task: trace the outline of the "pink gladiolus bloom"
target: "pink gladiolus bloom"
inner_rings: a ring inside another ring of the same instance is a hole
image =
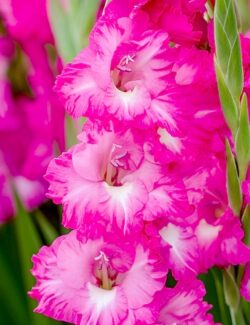
[[[10,100],[11,95],[9,82],[8,82],[7,78],[9,62],[13,55],[13,44],[11,40],[7,37],[2,37],[1,35],[0,40],[0,104],[1,102],[0,109],[0,117],[3,117],[8,109],[8,107]]]
[[[82,142],[51,162],[47,172],[46,179],[50,182],[49,197],[53,199],[55,203],[62,203],[64,208],[63,217],[63,225],[75,229],[85,222],[93,222],[101,217],[109,223],[114,224],[126,232],[131,228],[139,225],[143,215],[146,220],[153,219],[162,214],[177,215],[181,209],[185,214],[185,203],[188,202],[183,184],[165,176],[167,169],[155,162],[153,157],[145,148],[147,133],[141,134],[132,130],[116,132],[105,130],[93,130],[91,135],[87,134],[88,130],[85,125],[85,131],[80,137]]]
[[[250,32],[246,33],[248,34],[242,35],[241,34],[241,39],[242,57],[243,61],[244,77],[244,90],[246,93],[248,97],[248,101],[250,97]]]
[[[34,266],[32,272],[38,282],[29,294],[39,302],[36,311],[56,319],[79,325],[90,324],[108,324],[112,325],[121,324],[133,325],[142,320],[144,324],[153,324],[156,316],[151,305],[155,293],[164,287],[166,274],[166,268],[159,262],[158,258],[142,241],[128,242],[124,239],[117,238],[112,234],[107,234],[107,238],[90,239],[89,236],[81,235],[77,236],[77,232],[73,231],[68,235],[60,237],[49,247],[43,247],[37,255],[33,256]]]
[[[48,186],[43,177],[50,160],[53,158],[55,149],[60,151],[64,149],[64,112],[56,97],[52,92],[52,88],[55,78],[48,60],[48,54],[45,48],[45,44],[52,36],[50,32],[46,14],[45,1],[30,2],[30,6],[34,9],[29,11],[19,0],[4,0],[0,10],[3,15],[7,36],[0,37],[0,98],[1,102],[0,113],[0,146],[1,166],[0,205],[8,205],[2,213],[1,223],[15,214],[15,203],[13,191],[13,186],[26,209],[30,210],[36,207],[46,199],[45,194]],[[22,72],[25,68],[25,73],[21,75],[22,81],[15,84],[19,70],[13,78],[12,59],[15,63],[18,56],[18,68]],[[18,44],[12,40],[19,41],[22,48],[22,52]],[[41,21],[45,22],[43,28],[41,30]],[[30,14],[35,21],[31,22]],[[38,13],[40,20],[35,18]],[[27,34],[21,32],[23,28]],[[36,23],[40,24],[38,30]],[[29,23],[29,29],[26,28]]]
[[[198,192],[193,194],[192,199],[195,200],[202,198],[201,202],[196,202],[197,211],[192,215],[187,218],[180,219],[181,214],[177,214],[175,218],[164,218],[160,219],[149,227],[148,225],[145,232],[155,237],[161,236],[161,246],[169,248],[169,267],[176,279],[184,279],[188,276],[195,276],[206,271],[213,266],[227,267],[231,265],[246,264],[250,258],[250,249],[244,244],[243,240],[244,234],[240,220],[227,208],[227,210],[218,196],[219,190],[213,192],[211,185],[208,181],[210,176],[207,176],[207,194],[205,188],[202,182],[196,183],[204,187],[202,194]]]
[[[162,307],[160,313],[157,324],[166,325],[180,324],[181,325],[211,325],[215,324],[212,319],[212,315],[206,314],[211,307],[207,302],[203,301],[206,292],[204,286],[201,281],[196,280],[192,280],[192,282],[181,282],[176,285],[173,289],[168,288],[163,289],[157,296]]]
[[[172,271],[175,278],[179,279],[198,274],[198,262],[199,256],[197,248],[197,243],[196,238],[191,227],[186,225],[176,225],[172,223],[168,223],[167,225],[160,229],[159,233],[162,240],[161,242],[163,246],[169,246],[169,266]]]
[[[225,137],[233,143],[231,133],[225,122],[221,108],[214,66],[215,46],[212,23],[205,22],[206,0],[113,0],[108,4],[102,2],[104,10],[98,13],[98,20],[90,36],[89,43],[56,79],[55,90],[70,115],[75,118],[88,117],[82,132],[78,137],[79,142],[50,162],[45,178],[49,184],[48,197],[63,207],[63,225],[73,230],[67,235],[57,238],[49,248],[45,246],[34,256],[32,273],[37,281],[29,295],[39,302],[35,311],[58,320],[80,325],[146,325],[214,325],[213,317],[208,313],[211,306],[204,301],[205,287],[196,277],[215,266],[225,268],[236,265],[247,265],[240,292],[250,302],[250,249],[244,242],[244,233],[241,220],[235,216],[230,207],[226,185]],[[63,148],[59,128],[54,132],[54,119],[62,118],[60,105],[51,91],[53,77],[44,46],[51,36],[46,14],[41,17],[44,30],[39,31],[35,23],[26,37],[31,39],[41,31],[42,41],[37,44],[25,41],[22,45],[31,67],[27,75],[35,100],[26,100],[21,96],[15,101],[25,113],[25,121],[28,131],[20,133],[22,144],[29,143],[25,151],[18,149],[13,153],[7,150],[13,143],[12,137],[5,132],[9,129],[16,135],[24,116],[9,118],[15,108],[8,99],[5,65],[0,72],[0,84],[4,85],[2,94],[8,109],[0,111],[0,118],[8,122],[0,124],[0,136],[6,140],[0,146],[3,157],[3,169],[0,175],[0,199],[7,211],[12,209],[9,191],[12,183],[27,206],[38,204],[37,197],[29,194],[46,187],[40,177],[53,154],[52,145],[55,138]],[[16,6],[4,6],[2,10],[10,32],[23,42],[22,29],[30,12],[15,9],[20,5],[19,0],[8,0]],[[241,39],[245,77],[244,90],[250,95],[249,38],[245,36]],[[243,183],[244,203],[250,203],[250,177]],[[177,282],[174,288],[167,288],[166,279],[169,271]],[[54,113],[51,120],[43,108],[51,105]],[[36,15],[38,7],[44,12],[44,2],[40,1],[33,7]],[[61,0],[65,11],[69,10],[69,2]],[[31,102],[36,110],[36,114],[29,114]],[[32,134],[32,141],[27,140]]]
[[[49,162],[54,157],[54,146],[61,149],[64,149],[63,120],[64,113],[56,100],[48,91],[49,83],[52,87],[53,79],[51,71],[47,68],[47,79],[43,86],[41,79],[36,82],[37,89],[33,89],[33,98],[29,98],[21,93],[15,99],[12,95],[11,86],[7,80],[7,71],[10,59],[6,57],[4,62],[1,57],[0,63],[5,63],[6,67],[0,72],[4,73],[2,77],[4,101],[2,107],[3,111],[0,114],[0,153],[2,158],[1,169],[5,180],[4,184],[0,189],[0,194],[3,198],[2,202],[6,201],[6,193],[8,193],[8,200],[12,202],[11,208],[6,209],[6,218],[11,217],[15,212],[15,206],[12,186],[14,186],[20,197],[25,207],[29,210],[34,208],[45,200],[45,193],[47,189],[47,185],[43,177]],[[5,54],[9,53],[4,46]],[[33,69],[33,79],[35,74]],[[39,89],[39,93],[35,92]]]
[[[121,6],[120,0],[113,0],[105,10],[105,15],[110,19],[117,19],[123,17],[131,17],[139,30],[147,30],[151,29],[159,30],[163,30],[167,32],[170,38],[170,40],[176,43],[189,46],[194,44],[200,46],[206,46],[207,42],[207,24],[203,16],[206,10],[205,7],[206,0],[191,1],[189,0],[140,0],[124,1]]]
[[[48,117],[42,105],[37,101],[29,100],[26,98],[21,98],[17,101],[8,103],[8,109],[3,118],[0,117],[0,138],[1,172],[5,180],[4,187],[0,188],[1,195],[8,193],[9,199],[12,203],[12,209],[6,210],[9,218],[15,213],[15,207],[13,191],[12,187],[14,186],[24,205],[28,210],[33,209],[45,200],[45,194],[47,189],[47,185],[43,178],[43,175],[49,162],[53,156],[53,142],[52,135],[50,131],[51,126],[48,122]],[[44,130],[48,131],[44,135]],[[34,110],[37,113],[34,115]],[[9,190],[6,192],[6,187]]]
[[[40,204],[44,200],[45,196],[46,188],[44,183],[40,180],[31,180],[31,179],[21,175],[11,175],[9,169],[4,161],[2,157],[0,157],[0,170],[1,168],[0,177],[0,202],[1,206],[0,217],[0,224],[3,223],[12,217],[15,213],[15,201],[14,197],[13,188],[14,187],[20,198],[23,204],[27,210],[31,210]]]
[[[190,204],[194,206],[197,214],[196,221],[205,218],[210,222],[214,222],[225,213],[228,208],[228,203],[226,187],[226,170],[224,148],[224,143],[220,150],[216,148],[215,152],[211,151],[209,159],[206,154],[198,153],[199,154],[193,153],[191,157],[192,167],[186,166],[183,171],[180,163],[180,172],[182,172],[184,179]]]
[[[169,59],[176,54],[169,47],[167,34],[160,31],[149,31],[133,39],[133,28],[129,19],[123,19],[113,22],[102,20],[98,22],[91,35],[90,46],[81,52],[65,69],[61,75],[57,78],[56,87],[57,92],[64,98],[67,111],[75,117],[86,116],[93,118],[108,118],[131,123],[137,127],[156,124],[165,126],[170,133],[176,133],[178,129],[176,120],[183,114],[174,104],[171,95],[171,83],[173,79],[170,71],[174,61]]]
[[[227,211],[226,213],[212,223],[208,222],[204,219],[201,220],[195,230],[200,252],[200,267],[207,269],[215,265],[225,267],[232,265],[246,264],[250,258],[250,250],[248,246],[244,244],[243,240],[244,236],[244,232],[240,221],[231,211]]]
[[[240,219],[236,217],[228,207],[227,193],[226,188],[226,176],[225,157],[221,158],[211,157],[205,162],[199,161],[200,167],[196,170],[193,164],[193,176],[184,180],[187,187],[189,200],[196,207],[196,218],[193,218],[193,228],[198,241],[198,250],[201,256],[200,269],[207,269],[215,265],[225,266],[243,264],[247,262],[249,258],[249,248],[243,242],[244,233],[241,224]]]
[[[47,15],[46,6],[46,0],[26,0],[25,4],[20,0],[2,0],[1,5],[0,11],[6,23],[8,30],[10,34],[14,39],[20,41],[23,45],[27,42],[33,41],[43,43],[49,42],[53,42],[52,34],[50,28]]]
[[[248,171],[248,176],[246,180],[242,183],[242,189],[246,199],[247,203],[250,204],[250,179],[249,174],[250,174]]]
[[[6,166],[2,158],[0,152],[0,202],[1,206],[0,213],[0,224],[1,224],[6,221],[13,216],[14,207],[13,204],[12,197],[12,193],[8,179],[8,171]]]

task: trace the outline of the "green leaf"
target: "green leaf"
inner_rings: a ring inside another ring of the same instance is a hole
[[[239,289],[238,288],[232,273],[230,269],[224,269],[223,272],[223,283],[225,298],[226,302],[230,308],[231,309],[232,309],[235,311],[237,311],[239,307],[240,301]]]
[[[34,253],[37,253],[42,244],[40,237],[32,221],[31,216],[27,213],[18,197],[16,195],[16,200],[17,212],[15,220],[15,224],[16,234],[18,246],[19,255],[21,260],[22,274],[25,288],[26,292],[30,290],[34,284],[35,280],[31,274],[30,270],[32,266],[31,258]],[[37,314],[32,311],[36,306],[36,302],[30,298],[28,299],[30,311],[32,321],[31,322],[32,325],[51,325],[56,323],[54,321],[42,315]]]
[[[46,216],[44,216],[40,210],[37,210],[34,214],[37,222],[41,230],[45,240],[47,244],[51,244],[59,235],[56,230],[51,223],[47,220]]]
[[[240,214],[241,209],[242,205],[242,194],[240,184],[240,179],[239,181],[236,165],[234,156],[231,150],[230,144],[229,143],[227,139],[226,144],[227,165],[227,189],[230,206],[236,215],[239,216]]]
[[[66,134],[66,147],[69,148],[76,144],[78,140],[77,139],[78,134],[80,133],[82,129],[84,124],[86,123],[87,119],[85,118],[72,119],[72,117],[67,114],[66,115],[66,130],[65,128]]]
[[[248,325],[248,322],[247,324],[243,315],[242,309],[241,307],[236,311],[231,311],[231,313],[232,321],[233,325]]]
[[[246,94],[244,94],[242,98],[241,105],[240,117],[239,128],[237,132],[235,141],[236,143],[236,152],[239,170],[241,182],[245,179],[250,159],[250,130],[249,126],[248,107],[248,103]]]
[[[16,284],[15,278],[15,274],[12,270],[5,256],[0,251],[0,276],[1,280],[0,283],[0,287],[1,297],[4,297],[4,301],[6,304],[6,308],[7,308],[6,312],[12,319],[12,315],[14,316],[14,320],[17,319],[20,323],[24,324],[28,324],[30,321],[27,305],[27,301],[20,290],[20,289]],[[2,308],[2,302],[1,305]]]
[[[48,3],[48,14],[52,31],[54,35],[57,48],[61,57],[63,58],[64,62],[68,62],[72,60],[75,56],[77,54],[77,50],[72,36],[70,21],[69,22],[68,16],[62,5],[61,0],[50,0]]]
[[[223,287],[222,274],[221,270],[215,268],[211,268],[207,273],[200,276],[199,277],[204,283],[206,287],[206,294],[205,299],[208,303],[212,305],[211,313],[213,314],[215,322],[219,322],[223,324],[226,324],[231,325],[229,309],[225,301],[223,290]]]
[[[245,318],[247,322],[247,324],[250,324],[250,303],[246,301],[243,298],[241,301],[242,309],[244,313]]]
[[[215,64],[217,80],[220,97],[221,102],[224,115],[224,116],[229,127],[232,132],[232,133],[235,137],[238,129],[238,110],[237,105],[234,98],[231,93],[226,83],[224,76],[220,67],[216,60],[215,59]]]
[[[230,92],[234,98],[237,104],[243,89],[243,75],[242,60],[239,36],[238,34],[237,21],[235,12],[233,2],[232,0],[217,0],[215,6],[214,20],[215,28],[215,34],[216,52],[217,62],[225,79],[226,84]]]
[[[65,9],[61,0],[50,0],[48,3],[48,7],[49,17],[58,50],[63,59],[65,63],[70,61],[78,54],[81,49],[87,45],[89,33],[93,25],[96,18],[96,14],[100,4],[100,0],[72,0],[68,2],[68,3]]]
[[[17,319],[20,325],[21,324],[30,324],[30,321],[24,321],[26,320],[22,318],[20,319],[17,317],[20,315],[16,314],[15,315],[15,311],[9,303],[8,300],[5,300],[4,292],[1,291],[0,302],[0,324],[6,325],[4,324],[11,325],[17,325]]]
[[[73,13],[71,16],[71,19],[74,23],[74,31],[75,29],[74,37],[75,35],[77,41],[76,45],[78,50],[79,51],[88,44],[88,40],[89,34],[93,26],[96,19],[97,11],[99,8],[100,4],[100,0],[78,0],[78,4],[77,8]]]
[[[17,247],[18,249],[13,222],[9,222],[0,227],[0,294],[0,324],[16,325],[17,319],[20,324],[30,324],[31,320],[28,307],[28,298],[23,286],[22,279],[20,272],[20,261],[17,252]]]
[[[23,276],[25,280],[26,289],[29,290],[33,286],[34,282],[33,278],[29,272],[32,266],[31,259],[32,255],[38,251],[42,244],[41,240],[31,220],[29,215],[24,208],[21,203],[19,199],[17,199],[17,212],[15,220],[16,235],[17,237],[19,252],[22,262],[23,272]]]

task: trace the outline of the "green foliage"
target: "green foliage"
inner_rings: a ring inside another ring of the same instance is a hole
[[[237,104],[228,86],[223,73],[219,64],[215,60],[215,64],[217,79],[218,87],[223,111],[225,119],[234,136],[236,135],[238,127],[238,111]]]
[[[209,302],[208,303],[212,305],[212,308],[211,313],[212,313],[214,317],[214,321],[217,322],[228,325],[231,325],[231,320],[228,306],[227,306],[223,292],[223,285],[222,274],[221,270],[218,269],[214,267],[208,271],[208,273],[200,275],[199,277],[204,283],[206,287],[206,293],[205,300]]]
[[[250,324],[250,303],[246,301],[243,298],[241,302],[243,312],[246,320],[246,323],[247,325]]]
[[[237,132],[235,141],[236,147],[236,153],[238,164],[239,169],[240,179],[243,180],[245,179],[250,159],[250,131],[249,127],[248,108],[248,103],[246,94],[244,94],[242,98],[240,115],[239,128]]]
[[[1,241],[0,250],[0,293],[1,291],[0,300],[0,324],[16,325],[16,319],[20,320],[20,324],[30,324],[30,319],[28,311],[28,299],[24,290],[22,283],[22,278],[20,272],[19,273],[20,265],[17,253],[17,246],[13,224],[8,224],[0,229],[0,243]]]
[[[34,279],[30,272],[32,265],[31,258],[33,254],[37,253],[42,245],[41,239],[33,222],[32,221],[31,216],[26,211],[18,197],[16,195],[16,200],[17,212],[15,220],[15,226],[17,242],[18,250],[21,262],[21,272],[25,290],[27,293],[35,283]],[[42,315],[37,314],[31,311],[36,307],[36,302],[32,299],[28,299],[29,308],[30,312],[31,324],[34,325],[49,325],[56,324],[54,321]]]
[[[34,224],[33,223],[32,216],[26,212],[18,199],[18,210],[14,222],[4,225],[0,230],[0,279],[0,290],[1,294],[0,299],[0,324],[16,325],[19,324],[42,325],[47,325],[58,324],[58,323],[44,316],[36,314],[33,311],[37,303],[27,296],[27,291],[29,291],[34,283],[34,280],[30,272],[31,264],[31,258],[32,254],[37,252],[42,242],[39,234]]]
[[[27,293],[36,282],[30,272],[32,265],[31,259],[33,254],[37,253],[43,244],[49,244],[58,236],[59,226],[57,231],[40,209],[31,214],[26,211],[18,197],[16,197],[17,208],[17,212],[13,221],[8,224],[4,225],[0,228],[0,293],[0,324],[7,325],[46,325],[59,324],[59,322],[33,312],[37,304],[35,301],[28,297]],[[59,0],[50,0],[48,4],[49,19],[51,24],[56,44],[56,48],[65,63],[70,61],[87,45],[89,33],[95,20],[97,10],[100,4],[100,0],[72,0],[68,1],[68,7],[63,7],[63,1]],[[29,89],[27,89],[25,74],[26,66],[22,58],[18,47],[17,56],[13,62],[9,75],[16,92],[20,89],[29,96],[31,96]],[[76,142],[76,136],[78,125],[72,123],[68,137],[69,141],[68,146]],[[21,71],[21,79],[16,72],[17,68],[16,64],[23,66],[24,71]],[[66,233],[68,230],[62,230]]]
[[[232,309],[236,311],[237,310],[239,306],[240,300],[239,290],[235,281],[233,272],[231,271],[234,269],[230,268],[228,269],[224,269],[223,272],[223,282],[225,298],[226,302]]]
[[[240,216],[241,209],[242,203],[242,194],[241,190],[240,181],[238,175],[235,159],[228,141],[226,141],[226,145],[227,165],[227,190],[230,206],[231,208],[237,216]]]
[[[243,87],[243,76],[242,59],[239,36],[238,33],[236,16],[232,0],[218,0],[216,2],[214,18],[216,51],[216,70],[219,92],[222,106],[226,121],[234,136],[236,136],[239,120],[238,116],[239,116],[238,112],[240,103],[240,98]]]
[[[42,234],[46,242],[46,244],[50,244],[57,238],[59,234],[58,233],[52,225],[47,219],[45,215],[44,216],[40,210],[38,210],[35,212],[35,216],[34,216],[38,224]]]
[[[240,303],[241,302],[239,289],[236,282],[235,277],[234,270],[233,266],[223,270],[223,280],[224,294],[227,305],[230,306],[230,310],[232,323],[234,325],[247,325],[244,318]]]
[[[68,7],[64,7],[61,0],[50,0],[48,4],[49,17],[58,50],[65,63],[71,61],[88,42],[88,36],[93,24],[100,1],[98,0],[72,0],[68,3]]]
[[[250,230],[249,225],[250,211],[247,206],[242,216],[243,204],[243,197],[241,189],[241,181],[245,180],[250,158],[250,138],[247,97],[243,93],[243,74],[242,59],[235,8],[235,3],[231,0],[216,0],[214,20],[215,28],[216,54],[215,65],[220,98],[225,119],[234,137],[236,157],[234,155],[228,140],[226,144],[227,168],[227,188],[229,203],[235,214],[241,217],[245,233],[244,240],[246,244],[250,244],[249,234]],[[236,273],[233,267],[223,271],[223,282],[225,299],[230,309],[231,317],[233,325],[244,325],[249,323],[249,317],[246,311],[248,304],[241,299],[239,293],[239,288],[244,271],[244,266],[239,266]]]
[[[61,0],[52,0],[48,2],[48,10],[50,22],[59,54],[65,63],[70,62],[88,43],[88,38],[96,17],[97,11],[100,4],[100,0],[71,0],[65,8]],[[86,121],[78,120],[80,121],[71,120],[73,119],[66,114],[66,134],[67,148],[68,148],[77,143],[78,124],[82,125]]]
[[[229,90],[236,102],[238,101],[242,92],[243,84],[243,77],[242,60],[239,37],[238,33],[236,16],[232,0],[220,0],[216,1],[215,12],[215,32],[216,50],[216,54],[217,64],[219,65]]]

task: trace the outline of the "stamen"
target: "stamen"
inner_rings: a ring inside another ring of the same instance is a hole
[[[112,282],[109,278],[108,267],[109,260],[105,254],[104,252],[100,251],[100,254],[96,257],[93,259],[99,263],[98,267],[97,274],[98,277],[101,282],[101,287],[106,290],[111,290],[112,288]]]
[[[100,254],[96,257],[93,259],[96,261],[107,262],[108,264],[109,260],[108,258],[103,251],[100,251]]]
[[[131,62],[134,62],[135,54],[131,55],[127,54],[129,55],[124,56],[121,60],[118,66],[117,65],[117,69],[118,69],[123,72],[132,72],[132,69],[126,66]]]
[[[121,149],[122,147],[122,145],[117,144],[113,143],[111,151],[112,154],[116,149]]]
[[[135,54],[131,55],[133,56],[127,55],[125,58],[125,63],[128,64],[130,63],[128,62],[134,62]]]
[[[120,159],[125,157],[126,156],[128,152],[126,151],[122,153],[117,155],[111,160],[111,164],[115,167],[124,167],[125,163],[124,165],[124,162],[120,161]]]
[[[105,181],[110,185],[112,185],[114,181],[115,182],[118,175],[118,168],[120,167],[124,167],[125,165],[125,163],[120,160],[126,156],[128,152],[126,151],[120,152],[122,153],[117,153],[117,150],[121,150],[122,148],[122,146],[114,143],[110,152],[110,157],[109,155],[108,163],[105,175]],[[116,168],[116,170],[113,169]]]

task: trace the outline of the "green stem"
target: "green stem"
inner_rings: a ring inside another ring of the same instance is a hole
[[[247,325],[247,323],[245,321],[241,308],[240,308],[236,311],[234,311],[234,310],[230,308],[230,311],[232,320],[232,324],[235,325]]]
[[[229,315],[227,309],[227,307],[225,303],[223,289],[221,280],[219,279],[217,274],[215,270],[211,269],[211,270],[214,280],[216,290],[218,299],[220,314],[222,324],[228,324],[228,318],[226,317],[227,313],[229,317]]]

